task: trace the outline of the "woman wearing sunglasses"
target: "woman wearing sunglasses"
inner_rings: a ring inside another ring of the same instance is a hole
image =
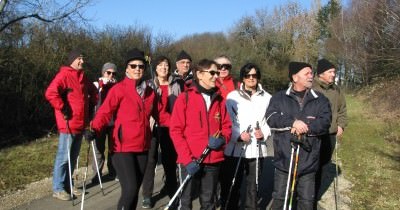
[[[225,101],[219,92],[215,84],[219,74],[216,62],[211,60],[203,59],[197,65],[194,69],[194,80],[191,86],[177,97],[170,120],[170,134],[178,155],[177,159],[180,183],[182,183],[187,175],[192,176],[183,189],[178,209],[185,210],[192,209],[192,201],[194,198],[194,192],[198,191],[201,209],[215,209],[215,197],[220,165],[224,158],[223,152],[225,143],[230,139],[231,131],[231,122],[225,106]],[[207,147],[211,150],[202,163],[198,163],[198,160]]]
[[[87,132],[87,139],[93,139],[95,133],[99,133],[106,127],[113,117],[115,121],[113,133],[113,150],[112,162],[120,182],[121,188],[121,196],[118,203],[118,210],[125,209],[135,209],[137,205],[139,189],[143,179],[143,175],[145,171],[151,139],[150,116],[157,120],[157,100],[153,90],[143,78],[146,65],[143,51],[141,51],[135,48],[127,53],[125,65],[125,71],[126,77],[120,82],[115,85],[109,92],[105,100],[91,123],[92,132]]]
[[[227,209],[231,210],[240,209],[239,205],[240,195],[240,188],[242,185],[242,180],[246,182],[246,201],[242,204],[245,209],[257,209],[259,178],[262,170],[263,161],[267,154],[266,141],[270,135],[270,129],[266,122],[265,113],[271,99],[271,95],[265,91],[260,83],[261,75],[260,69],[256,65],[251,63],[246,63],[240,70],[240,78],[241,84],[239,89],[228,94],[226,103],[229,114],[232,121],[232,134],[231,139],[224,152],[225,156],[225,160],[221,168],[224,178],[221,183],[221,201],[222,209]],[[235,177],[235,183],[231,183]]]
[[[114,120],[111,120],[107,127],[103,129],[103,130],[96,138],[95,149],[96,157],[99,169],[100,175],[100,179],[102,175],[102,171],[105,161],[105,152],[106,138],[108,142],[108,152],[107,161],[108,175],[110,179],[115,179],[116,177],[115,169],[112,165],[111,157],[112,155],[112,133],[114,125]],[[104,101],[110,89],[115,85],[117,81],[115,77],[117,72],[117,66],[113,63],[108,62],[103,65],[101,72],[102,76],[96,81],[94,83],[98,91],[98,101],[95,110],[96,112]],[[97,174],[92,178],[92,184],[99,183],[98,179]],[[96,166],[94,160],[92,166],[93,171],[96,171]]]

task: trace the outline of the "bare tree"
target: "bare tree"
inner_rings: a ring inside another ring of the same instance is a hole
[[[67,19],[72,20],[76,19],[85,20],[81,12],[83,8],[90,5],[91,0],[73,0],[69,1],[53,0],[16,0],[14,1],[0,0],[0,33],[2,32],[10,26],[16,23],[20,22],[24,20],[33,19],[44,22],[54,22]]]

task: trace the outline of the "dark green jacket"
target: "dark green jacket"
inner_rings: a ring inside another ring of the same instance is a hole
[[[330,134],[335,134],[337,131],[337,127],[339,126],[344,129],[347,125],[347,112],[345,99],[344,92],[335,84],[327,84],[323,82],[319,79],[317,75],[314,77],[313,88],[313,89],[325,95],[328,99],[331,105],[332,115],[332,122],[329,131]]]

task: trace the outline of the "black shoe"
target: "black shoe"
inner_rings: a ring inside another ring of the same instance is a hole
[[[147,209],[151,209],[152,207],[152,205],[151,198],[147,198],[145,197],[142,202],[142,208]]]
[[[95,176],[91,179],[91,184],[96,185],[94,184],[99,184],[99,180],[97,175]]]

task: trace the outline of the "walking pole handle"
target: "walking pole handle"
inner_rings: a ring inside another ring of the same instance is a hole
[[[181,185],[175,193],[174,195],[168,203],[164,210],[168,210],[173,203],[177,196],[178,196],[179,192],[183,190],[183,188],[190,179],[192,177],[189,173]],[[204,160],[207,155],[211,152],[211,149],[207,146],[203,151],[201,155],[196,161],[197,164],[201,164]]]

